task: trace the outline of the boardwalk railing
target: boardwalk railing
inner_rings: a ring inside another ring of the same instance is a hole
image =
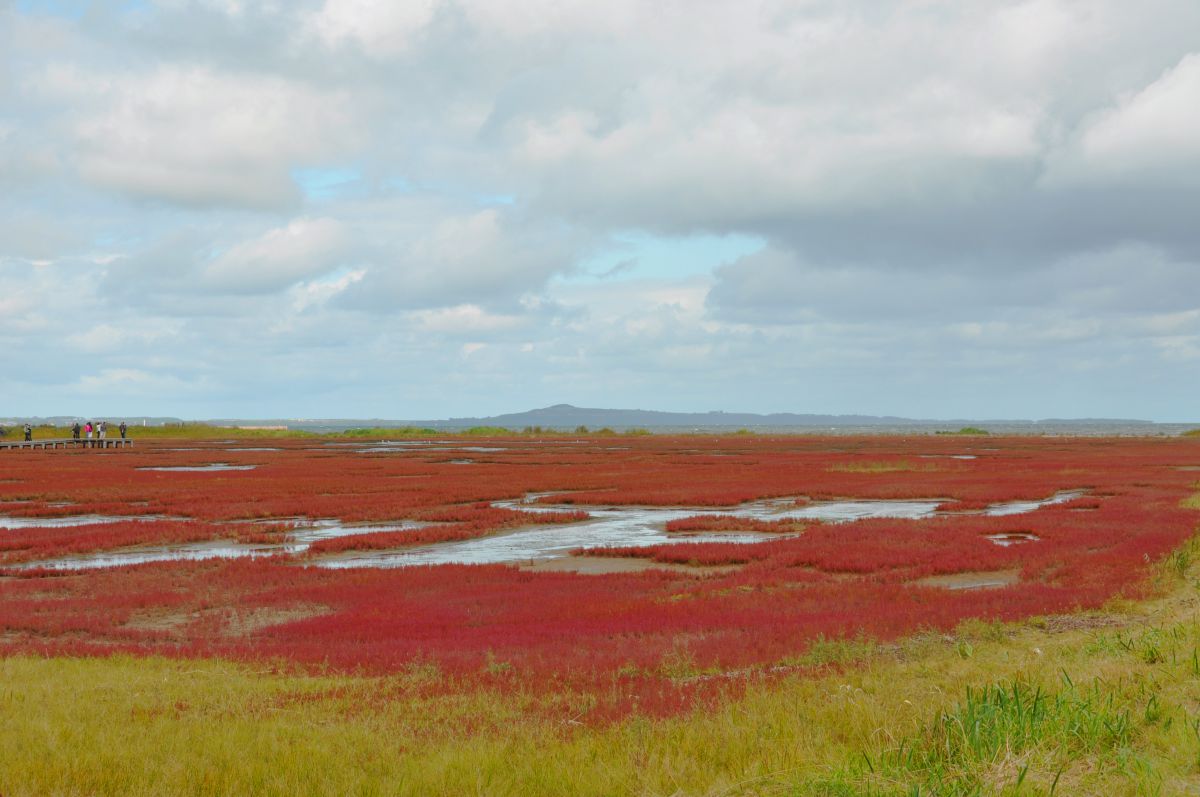
[[[113,448],[132,447],[133,439],[119,438],[91,439],[81,439],[67,438],[57,439],[11,440],[0,439],[0,449],[40,449],[81,447],[86,448]]]

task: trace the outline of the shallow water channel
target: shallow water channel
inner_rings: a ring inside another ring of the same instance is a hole
[[[837,523],[870,518],[922,519],[934,516],[942,500],[850,500],[814,502],[796,506],[794,499],[772,499],[746,503],[735,507],[687,507],[591,506],[535,503],[547,494],[530,494],[523,499],[493,502],[498,507],[534,513],[586,510],[592,518],[575,523],[533,527],[484,537],[397,550],[351,552],[310,560],[309,565],[326,568],[380,567],[385,568],[423,565],[518,563],[567,557],[574,549],[604,547],[642,547],[692,541],[750,544],[796,536],[792,534],[739,531],[669,533],[665,528],[667,522],[701,514],[760,520],[798,519]],[[84,569],[167,561],[263,556],[302,553],[319,540],[351,535],[416,529],[428,524],[411,521],[382,525],[348,525],[332,519],[303,523],[277,544],[246,544],[226,540],[147,546],[28,563],[21,566],[63,569]],[[95,516],[53,518],[0,518],[0,528],[82,525],[131,519],[151,521],[154,517],[127,518]],[[1081,491],[1067,491],[1042,500],[999,503],[986,508],[981,514],[1000,516],[1019,514],[1078,497]],[[1038,541],[1034,534],[1015,539],[1013,535],[995,535],[994,544],[1007,545]]]
[[[156,515],[128,516],[82,515],[51,517],[22,517],[0,516],[0,529],[10,530],[38,528],[62,528],[130,521],[153,521],[166,519],[162,516]]]
[[[16,567],[23,568],[46,568],[68,570],[79,570],[170,561],[194,561],[218,558],[260,557],[273,555],[303,553],[316,541],[352,535],[417,529],[429,524],[415,521],[406,521],[388,524],[352,525],[333,520],[319,520],[290,531],[280,543],[241,543],[230,540],[215,540],[142,546],[25,563]],[[140,520],[156,518],[126,518],[108,517],[76,524],[59,523],[61,526],[134,519]],[[24,519],[0,518],[0,522]],[[78,520],[78,518],[64,518],[58,520]]]
[[[791,498],[751,502],[731,508],[663,508],[655,507],[555,505],[533,503],[543,495],[536,494],[519,501],[495,502],[495,506],[531,512],[587,511],[593,518],[578,523],[536,527],[504,534],[393,551],[353,552],[334,558],[313,562],[316,566],[334,568],[361,567],[397,567],[421,565],[514,563],[568,556],[573,549],[604,547],[642,547],[692,541],[740,543],[757,543],[796,535],[742,531],[679,533],[666,532],[667,522],[700,514],[764,520],[803,519],[834,523],[871,518],[923,519],[934,515],[941,500],[855,500],[816,502],[797,507]],[[1060,493],[1042,501],[996,504],[983,511],[990,515],[1013,515],[1077,497],[1078,492]]]

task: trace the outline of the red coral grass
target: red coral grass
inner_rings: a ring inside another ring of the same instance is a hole
[[[0,513],[11,516],[158,515],[177,519],[53,528],[0,528],[0,566],[132,546],[226,538],[265,545],[286,538],[289,518],[335,518],[347,523],[427,522],[422,528],[321,540],[312,554],[462,540],[533,524],[584,522],[589,506],[695,506],[697,514],[668,524],[669,532],[796,531],[795,521],[731,519],[703,509],[765,499],[937,499],[945,510],[922,520],[873,519],[847,523],[805,523],[803,532],[749,545],[692,540],[650,547],[588,550],[588,556],[642,559],[662,565],[730,565],[717,573],[679,567],[597,575],[526,571],[503,565],[334,570],[276,558],[161,563],[81,572],[10,568],[0,582],[0,650],[79,655],[125,652],[240,659],[388,674],[424,661],[441,673],[432,689],[496,688],[544,695],[549,711],[567,694],[587,694],[596,707],[588,719],[598,721],[630,711],[667,714],[736,686],[736,674],[794,661],[817,639],[863,635],[887,641],[923,628],[948,629],[965,618],[1011,619],[1099,606],[1114,596],[1143,594],[1149,568],[1194,534],[1200,514],[1180,504],[1195,488],[1200,439],[853,437],[661,437],[592,438],[572,445],[503,438],[469,445],[491,447],[485,467],[457,467],[455,451],[388,450],[367,454],[310,440],[272,441],[281,451],[235,452],[193,444],[139,441],[132,450],[0,452]],[[995,572],[1018,573],[1018,582],[1001,588],[952,591],[925,585],[928,576]],[[1083,497],[1016,515],[990,516],[981,511],[1000,502],[1041,500],[1065,490],[1085,490]],[[535,513],[493,505],[542,493],[541,504],[573,504],[579,511]],[[253,471],[161,472],[141,468],[220,462],[255,464]],[[279,526],[229,522],[246,519],[275,519]]]

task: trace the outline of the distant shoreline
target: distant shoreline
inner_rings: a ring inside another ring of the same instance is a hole
[[[893,436],[959,436],[976,439],[1012,436],[1045,437],[1176,437],[1200,434],[1200,424],[1162,423],[1015,422],[997,423],[977,422],[964,427],[949,423],[927,423],[826,426],[705,426],[663,425],[639,426],[615,424],[606,426],[488,425],[460,425],[447,422],[327,421],[298,421],[249,423],[164,421],[144,426],[126,419],[130,438],[261,439],[315,436],[339,436],[361,439],[414,438],[445,436],[489,437],[520,436],[588,437],[607,436],[634,437],[642,435],[683,436]],[[70,425],[31,419],[34,439],[71,437]],[[16,439],[20,434],[24,419],[0,419],[0,439]],[[123,419],[106,419],[113,431]]]

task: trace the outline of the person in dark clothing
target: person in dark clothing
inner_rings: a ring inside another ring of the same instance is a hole
[[[127,427],[126,423],[123,420],[118,427],[121,439],[126,439]]]
[[[24,441],[32,441],[32,428],[30,424],[26,423],[24,426]]]
[[[72,427],[72,438],[79,441],[80,437],[81,428],[77,420]]]

